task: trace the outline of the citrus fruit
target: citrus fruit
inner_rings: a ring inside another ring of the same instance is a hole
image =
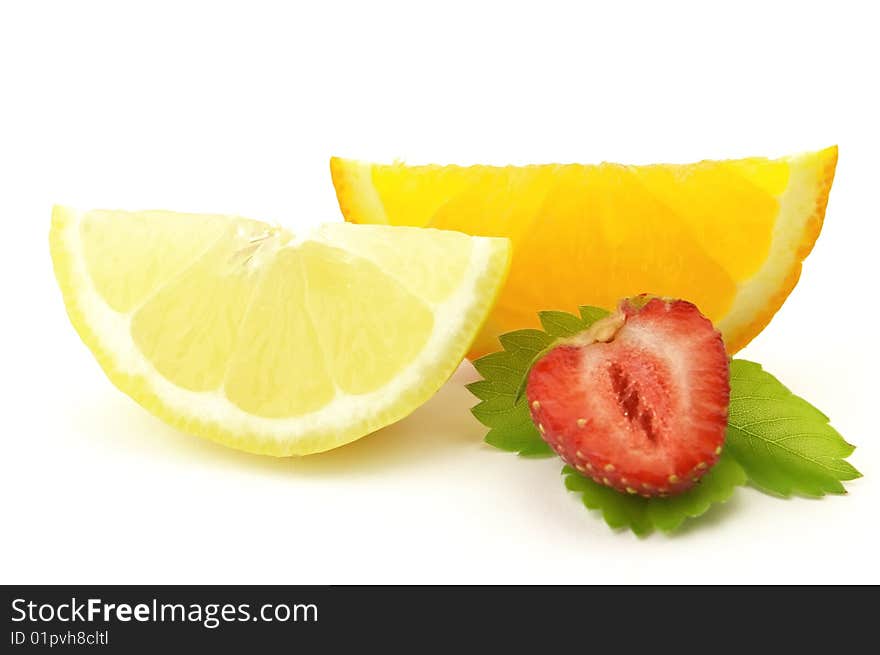
[[[511,270],[506,285],[470,355],[477,356],[498,348],[496,336],[511,329],[538,327],[536,311],[550,309],[574,311],[582,304],[613,308],[618,298],[645,293],[688,299],[717,325],[731,354],[742,348],[764,328],[798,281],[802,265],[820,231],[837,160],[836,146],[824,150],[775,159],[756,158],[677,165],[535,165],[522,167],[382,165],[336,158],[331,159],[331,172],[341,210],[349,222],[425,226],[459,230],[476,235],[510,237],[513,243]]]
[[[509,261],[509,243],[504,239],[473,237],[457,232],[400,227],[327,224],[298,239],[280,227],[238,217],[164,212],[80,211],[58,206],[53,211],[50,242],[55,271],[71,321],[110,379],[122,390],[161,419],[185,431],[247,451],[281,456],[308,454],[334,448],[402,418],[428,399],[454,371],[480,328],[504,279]]]

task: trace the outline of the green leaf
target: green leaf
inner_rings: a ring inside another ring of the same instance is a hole
[[[553,338],[546,333],[535,329],[524,329],[500,335],[499,340],[505,350],[510,351],[523,350],[531,352],[536,354],[546,348],[553,342]]]
[[[841,483],[862,476],[846,459],[854,450],[829,423],[825,415],[806,401],[794,394],[758,364],[744,360],[732,360],[731,365],[731,396],[726,448],[748,474],[751,483],[765,491],[787,497],[794,493],[810,496],[847,493]]]
[[[527,401],[524,397],[515,405],[511,405],[505,410],[499,410],[496,405],[487,405],[487,401],[483,401],[472,409],[473,415],[485,425],[491,428],[485,439],[487,443],[502,450],[517,452],[521,455],[531,457],[556,455],[542,438],[532,421],[527,405]]]
[[[533,364],[554,340],[550,335],[539,330],[525,329],[501,335],[499,340],[511,358],[510,361],[520,370],[528,372]],[[525,386],[527,375],[523,374],[513,397],[513,404],[518,403],[521,399]]]
[[[508,396],[513,397],[513,393],[504,390],[498,387],[490,381],[486,380],[481,380],[467,384],[466,387],[471,393],[481,400],[486,400],[500,396]]]
[[[523,401],[508,415],[508,419],[505,423],[497,425],[490,430],[485,439],[487,443],[502,450],[516,452],[525,457],[543,457],[555,455],[547,443],[543,440],[532,422],[526,405]]]
[[[549,336],[554,337],[567,337],[572,336],[585,329],[584,321],[580,317],[559,311],[543,311],[539,313],[539,318],[544,329]]]
[[[609,315],[610,315],[610,312],[604,309],[590,306],[581,306],[579,309],[582,320],[587,328],[596,321]]]
[[[585,329],[596,320],[608,314],[605,310],[592,307],[580,307],[580,316],[558,311],[541,312],[540,319],[546,331],[534,329],[524,329],[504,334],[499,338],[503,350],[485,356],[475,361],[474,366],[483,378],[466,386],[481,402],[471,409],[474,416],[490,430],[485,439],[490,445],[528,457],[546,457],[554,454],[532,424],[525,398],[522,394],[529,370],[536,359],[559,338],[572,335]]]
[[[666,532],[671,532],[679,528],[686,519],[701,516],[714,504],[729,500],[736,487],[746,483],[747,477],[741,466],[731,457],[725,453],[695,487],[685,493],[669,498],[644,498],[640,496],[623,494],[583,476],[570,466],[563,467],[566,488],[581,495],[583,504],[589,509],[600,511],[607,524],[614,529],[629,529],[639,536],[644,536],[656,529]]]
[[[511,397],[507,395],[501,395],[485,400],[477,405],[472,410],[473,415],[484,425],[491,428],[496,427],[502,427],[508,423],[513,411],[516,406],[511,402]]]
[[[506,393],[513,397],[517,390],[519,382],[519,372],[516,361],[512,354],[505,351],[491,353],[472,362],[475,368],[492,387],[500,393]]]

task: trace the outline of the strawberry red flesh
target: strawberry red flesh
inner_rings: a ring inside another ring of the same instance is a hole
[[[622,302],[618,312],[575,337],[561,341],[534,364],[528,376],[526,392],[532,417],[543,437],[566,462],[595,481],[623,492],[650,497],[670,495],[688,490],[713,466],[720,454],[726,428],[729,397],[729,361],[720,335],[694,305],[685,301],[640,297]]]

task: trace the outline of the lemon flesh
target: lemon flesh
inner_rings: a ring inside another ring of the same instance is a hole
[[[160,212],[82,211],[57,206],[53,211],[50,244],[56,274],[71,321],[113,382],[151,412],[185,431],[252,452],[283,456],[320,452],[350,442],[403,417],[427,400],[454,371],[481,327],[504,280],[510,258],[507,239],[468,236],[457,232],[407,227],[328,224],[299,239],[280,227],[238,217]]]

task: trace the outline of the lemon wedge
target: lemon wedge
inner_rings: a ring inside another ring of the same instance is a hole
[[[327,224],[300,238],[279,227],[239,217],[166,212],[82,211],[59,206],[53,209],[50,243],[55,272],[71,322],[114,384],[155,415],[177,428],[245,451],[280,456],[309,454],[335,448],[403,418],[428,399],[454,371],[482,326],[503,283],[509,261],[508,239],[466,236],[460,232],[404,227]]]

